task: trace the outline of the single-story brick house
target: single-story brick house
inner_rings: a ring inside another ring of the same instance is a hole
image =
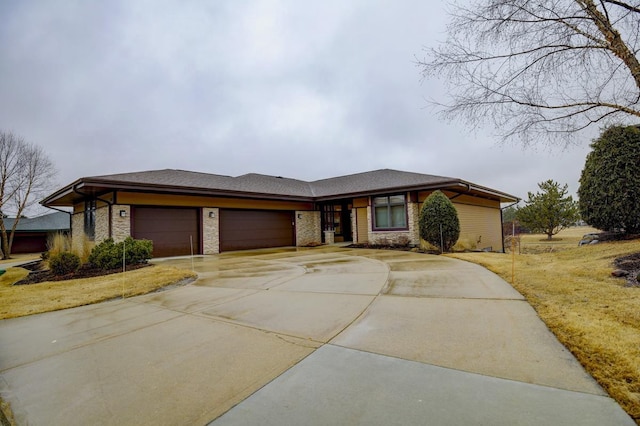
[[[301,180],[257,174],[250,174],[234,177],[178,170],[167,169],[81,178],[55,192],[41,202],[46,207],[72,207],[72,237],[75,244],[81,244],[87,237],[98,242],[110,237],[117,241],[129,236],[153,240],[155,257],[191,254],[213,254],[234,250],[287,246],[304,246],[325,242],[351,241],[361,243],[406,242],[419,245],[418,217],[421,204],[432,191],[440,189],[449,197],[457,209],[461,225],[461,237],[479,248],[503,251],[500,203],[518,201],[514,196],[460,179],[385,169],[307,182]]]
[[[35,253],[47,251],[47,244],[49,236],[53,234],[60,233],[66,234],[70,232],[70,214],[63,212],[56,212],[30,218],[24,217],[19,220],[15,232],[11,252],[15,254],[20,253]],[[8,233],[12,229],[15,222],[15,218],[4,218],[4,225]]]

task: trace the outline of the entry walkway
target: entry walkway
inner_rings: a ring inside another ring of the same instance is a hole
[[[0,393],[11,405],[20,425],[129,424],[297,425],[356,424],[627,425],[636,424],[603,391],[551,334],[523,298],[505,282],[482,267],[449,258],[402,252],[325,247],[312,249],[260,250],[193,259],[199,279],[191,285],[135,298],[0,322]],[[191,259],[170,259],[162,262],[191,269]]]

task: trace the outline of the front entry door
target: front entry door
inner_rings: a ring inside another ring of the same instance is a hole
[[[351,204],[347,202],[339,202],[335,203],[322,205],[322,227],[324,231],[334,231],[334,241],[337,242],[352,241],[351,212]]]

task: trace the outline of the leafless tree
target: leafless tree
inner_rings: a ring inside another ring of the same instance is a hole
[[[449,101],[433,101],[447,119],[464,119],[471,127],[486,122],[495,126],[503,140],[518,138],[526,145],[542,141],[567,144],[582,130],[596,124],[602,126],[612,123],[627,122],[640,115],[640,65],[637,54],[640,43],[640,2],[609,0],[476,0],[452,6],[446,41],[435,48],[426,49],[427,57],[418,62],[426,79],[433,76],[444,78],[449,86]]]
[[[10,229],[6,228],[4,220],[0,220],[0,228],[2,257],[5,259],[10,257],[15,231],[20,220],[27,209],[45,195],[52,187],[52,180],[56,172],[53,164],[40,147],[27,143],[21,138],[10,132],[0,132],[0,210],[3,218],[9,213],[16,216]]]

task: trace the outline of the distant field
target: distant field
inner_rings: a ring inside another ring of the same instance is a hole
[[[592,233],[596,233],[601,232],[594,228],[585,226],[573,227],[562,231],[553,237],[550,242],[545,234],[520,234],[520,253],[540,253],[557,251],[577,247],[579,242],[585,234]],[[506,251],[510,251],[510,247],[505,246]],[[517,246],[515,251],[518,252]]]

